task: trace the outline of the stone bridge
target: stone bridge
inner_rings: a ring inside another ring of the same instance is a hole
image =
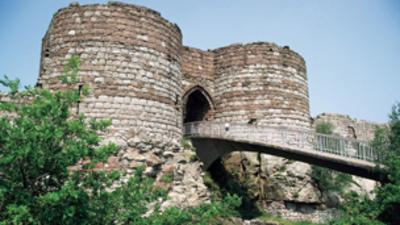
[[[184,132],[185,136],[191,139],[199,157],[203,162],[207,170],[215,160],[233,151],[247,151],[258,152],[300,161],[371,179],[378,180],[382,180],[382,176],[376,168],[377,153],[369,146],[367,142],[330,135],[319,134],[309,130],[308,131],[291,129],[280,127],[271,127],[248,124],[233,124],[201,121],[203,122],[193,122],[184,124]]]

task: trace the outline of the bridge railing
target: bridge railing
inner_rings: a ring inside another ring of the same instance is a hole
[[[369,146],[367,142],[363,142],[355,139],[349,139],[331,135],[327,135],[316,133],[310,130],[291,129],[284,127],[274,127],[246,124],[229,124],[214,122],[203,122],[192,122],[184,124],[183,132],[187,136],[195,136],[228,138],[230,139],[237,140],[254,141],[276,146],[293,148],[308,151],[314,150],[362,160],[373,161],[377,160],[377,153]]]
[[[376,151],[370,146],[368,142],[360,141],[360,140],[344,138],[330,135],[326,135],[317,133],[315,133],[314,140],[314,150],[335,154],[340,155],[347,157],[370,161],[373,162],[378,159],[378,155]]]

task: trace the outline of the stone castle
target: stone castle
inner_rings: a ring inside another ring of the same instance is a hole
[[[113,128],[121,132],[134,127],[172,137],[181,137],[183,122],[207,120],[244,123],[253,122],[275,126],[286,126],[306,129],[310,128],[309,102],[305,62],[301,56],[287,47],[281,47],[271,43],[236,44],[212,50],[204,51],[182,45],[182,35],[178,26],[161,17],[159,13],[147,8],[120,3],[110,3],[106,5],[74,5],[60,10],[55,14],[43,41],[40,73],[38,84],[44,88],[57,89],[61,87],[59,79],[67,59],[73,55],[79,55],[81,59],[80,75],[81,83],[89,85],[93,94],[81,102],[78,111],[94,118],[112,118]]]
[[[174,173],[174,185],[170,187],[171,205],[191,205],[208,199],[207,188],[203,185],[201,163],[191,161],[178,145],[183,135],[183,124],[196,121],[213,121],[223,123],[239,123],[291,128],[308,132],[319,122],[333,123],[335,135],[367,141],[372,139],[376,124],[351,119],[347,116],[335,114],[322,114],[312,119],[310,115],[306,67],[303,58],[287,46],[281,47],[273,43],[259,42],[247,44],[235,44],[217,49],[204,51],[182,45],[182,33],[178,26],[164,19],[158,12],[139,6],[116,2],[104,4],[84,5],[73,4],[56,12],[43,39],[38,86],[55,90],[64,88],[59,79],[69,58],[77,54],[81,60],[79,75],[80,83],[73,87],[79,90],[87,84],[92,92],[77,105],[73,112],[85,114],[87,118],[112,119],[112,124],[109,135],[121,148],[118,156],[110,159],[102,168],[123,168],[128,170],[143,164],[147,166],[145,173],[157,179],[167,173]],[[310,213],[320,209],[315,205],[325,204],[324,196],[310,176],[310,166],[304,163],[294,162],[277,157],[252,153],[235,153],[226,157],[227,171],[243,173],[252,181],[252,197],[277,203],[269,206],[273,212],[289,218],[319,220],[321,216]],[[0,101],[10,101],[6,95],[0,95]],[[305,217],[300,211],[305,208],[310,217]]]
[[[212,50],[205,51],[183,45],[181,32],[178,26],[161,17],[160,13],[144,7],[116,2],[110,2],[104,5],[99,4],[81,6],[75,3],[56,12],[43,39],[39,79],[37,85],[44,88],[57,89],[62,88],[59,78],[69,57],[76,55],[81,57],[80,78],[81,84],[76,86],[77,89],[88,84],[93,93],[79,104],[77,113],[83,113],[90,118],[111,118],[115,132],[125,132],[134,126],[144,131],[175,138],[182,137],[182,123],[204,120],[237,123],[254,123],[262,125],[285,127],[307,130],[311,129],[314,121],[310,116],[306,66],[303,58],[287,46],[281,47],[273,43],[259,42],[244,44],[236,44]],[[345,126],[349,126],[357,132],[363,140],[371,139],[374,124],[366,122],[362,126],[353,124],[349,120]],[[321,115],[326,120],[327,115]]]

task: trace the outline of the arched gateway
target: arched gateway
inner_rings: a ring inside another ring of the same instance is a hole
[[[202,87],[197,85],[191,88],[184,94],[183,101],[183,123],[187,123],[192,122],[209,120],[212,118],[215,108],[211,97],[207,91]]]

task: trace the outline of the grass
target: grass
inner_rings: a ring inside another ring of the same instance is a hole
[[[173,182],[173,173],[171,172],[165,174],[159,179],[163,182],[169,184]]]
[[[308,221],[290,221],[277,216],[273,216],[265,213],[266,214],[264,214],[258,218],[264,222],[274,222],[279,224],[280,225],[318,225],[320,224],[310,222]]]

